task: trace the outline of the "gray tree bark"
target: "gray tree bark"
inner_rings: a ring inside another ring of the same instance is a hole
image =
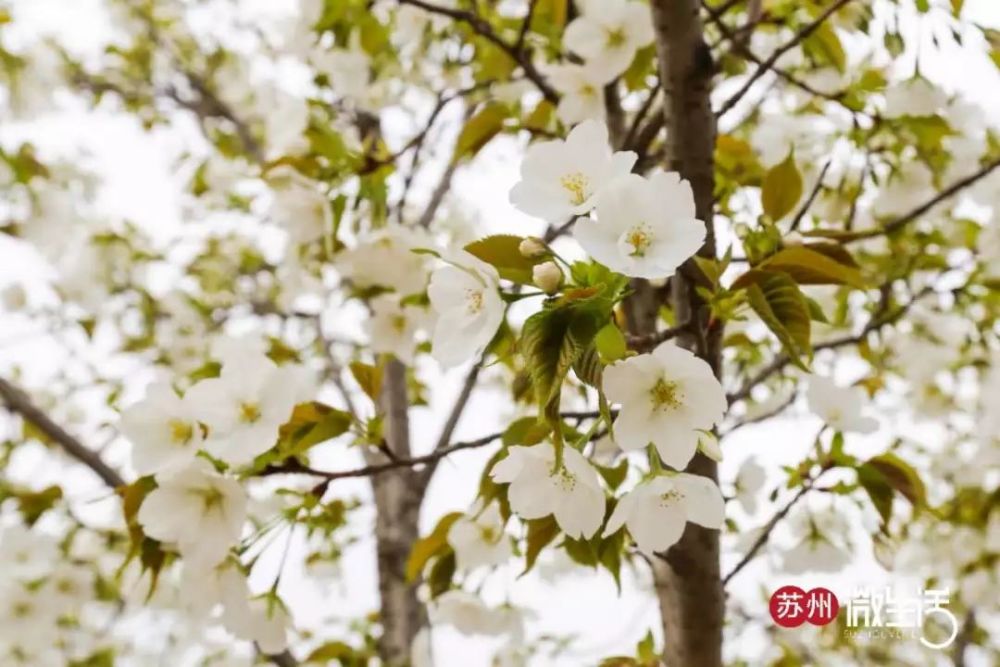
[[[417,634],[427,623],[426,609],[417,596],[417,585],[406,582],[406,565],[412,546],[419,536],[419,516],[424,487],[419,481],[417,473],[409,468],[402,468],[371,477],[377,514],[375,530],[380,599],[380,620],[383,631],[378,643],[379,656],[386,667],[400,667],[410,664],[410,649]],[[411,458],[406,367],[394,359],[387,364],[384,372],[381,407],[384,418],[386,446],[392,457]],[[372,452],[369,456],[370,462],[386,461],[386,454]]]
[[[714,208],[714,154],[716,124],[710,97],[714,69],[710,50],[704,40],[698,0],[652,0],[651,5],[657,45],[661,83],[665,95],[666,167],[677,172],[692,184],[698,217],[707,224],[706,242],[698,254],[714,259],[716,250],[712,221]],[[721,667],[724,595],[720,574],[719,532],[689,523],[680,541],[654,564],[654,579],[666,641],[664,659],[672,667]],[[693,288],[691,277],[698,274],[694,263],[689,261],[671,280],[669,300],[678,322],[692,321],[695,325],[676,342],[694,351],[710,364],[717,376],[721,376],[721,350],[722,328],[711,323],[707,309]],[[698,453],[686,471],[718,481],[717,468],[715,462]],[[655,324],[647,313],[641,333],[648,333]],[[655,298],[660,295],[647,289],[637,294],[641,298]]]

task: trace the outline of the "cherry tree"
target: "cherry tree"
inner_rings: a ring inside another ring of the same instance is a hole
[[[989,109],[956,89],[950,67],[1000,68],[1000,32],[977,24],[963,0],[290,0],[265,6],[242,0],[103,0],[90,3],[102,28],[86,50],[30,29],[30,0],[0,0],[0,188],[0,257],[27,257],[32,270],[4,285],[1,399],[6,408],[0,463],[0,652],[3,665],[237,664],[439,666],[433,648],[440,627],[501,642],[467,664],[581,664],[570,639],[533,633],[531,610],[481,594],[503,572],[533,578],[544,565],[587,573],[567,589],[603,576],[655,602],[656,619],[592,664],[708,667],[724,664],[990,664],[998,659],[1000,384],[1000,225],[1000,138]],[[955,622],[948,650],[845,634],[842,623],[783,631],[743,576],[767,571],[768,596],[787,575],[835,576],[863,560],[949,592]],[[94,115],[124,119],[167,155],[182,220],[160,228],[152,206],[134,220],[109,212],[101,171],[74,141],[50,141],[51,119]],[[364,541],[377,571],[377,608],[359,618],[321,618],[286,582],[291,575],[317,588],[353,578],[342,555]],[[460,511],[430,516],[425,506],[445,465],[478,482]],[[781,453],[747,458],[748,433]]]

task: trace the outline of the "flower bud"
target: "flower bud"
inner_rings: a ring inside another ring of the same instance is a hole
[[[534,266],[532,275],[534,284],[548,294],[553,294],[558,290],[562,283],[563,279],[563,274],[559,267],[552,261],[548,261]]]
[[[706,431],[701,431],[699,435],[698,449],[706,456],[716,462],[721,462],[723,457],[718,439],[713,433]]]
[[[539,239],[534,237],[526,237],[519,245],[519,251],[522,256],[531,259],[540,257],[548,253],[548,249],[545,243]]]

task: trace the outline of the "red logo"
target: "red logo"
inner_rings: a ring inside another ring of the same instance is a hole
[[[798,627],[807,621],[814,625],[820,626],[828,624],[836,617],[839,610],[839,604],[835,595],[828,589],[820,587],[814,588],[807,592],[796,586],[783,586],[775,591],[770,600],[769,609],[771,617],[778,625],[788,628]]]

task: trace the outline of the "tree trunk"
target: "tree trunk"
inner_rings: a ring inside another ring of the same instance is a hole
[[[422,487],[412,469],[403,468],[371,477],[377,513],[375,530],[380,599],[380,619],[383,631],[378,643],[379,656],[386,667],[399,667],[410,664],[410,649],[419,630],[427,625],[426,609],[417,597],[415,585],[406,582],[406,565],[412,544],[419,538],[419,515],[422,498]],[[385,421],[385,440],[392,457],[407,458],[411,456],[409,432],[406,367],[394,359],[385,366],[381,405]],[[386,454],[371,453],[367,456],[372,463],[386,460]]]
[[[704,41],[698,0],[652,0],[651,4],[659,58],[661,83],[665,94],[665,124],[667,132],[666,167],[678,172],[692,184],[698,217],[707,224],[706,242],[698,254],[714,259],[716,251],[713,226],[714,196],[714,153],[716,125],[710,98],[713,70],[711,52]],[[667,552],[665,559],[654,562],[654,577],[665,637],[665,662],[672,667],[721,667],[724,596],[720,575],[719,532],[689,523],[680,541]],[[678,322],[692,321],[696,324],[676,342],[694,351],[710,364],[717,376],[721,375],[721,327],[710,323],[707,309],[688,278],[698,273],[694,263],[689,261],[671,280],[670,301]],[[688,466],[688,472],[718,480],[716,463],[699,453]]]

